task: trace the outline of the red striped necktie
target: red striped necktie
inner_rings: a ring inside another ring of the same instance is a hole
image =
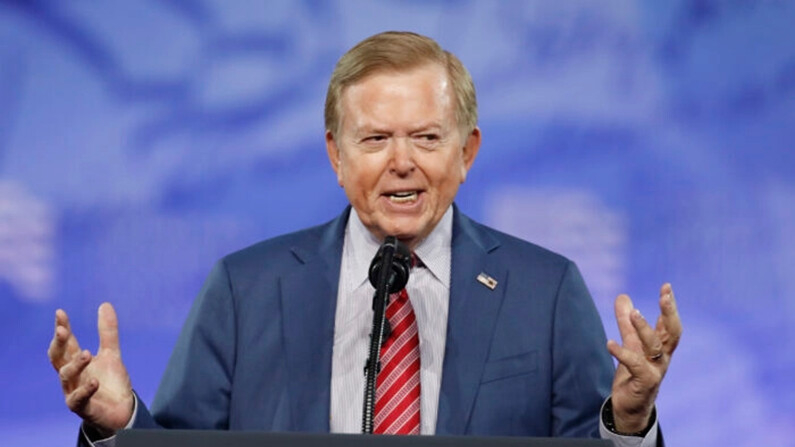
[[[381,369],[377,376],[376,400],[374,422],[374,434],[420,434],[420,360],[419,339],[415,315],[405,288],[401,292],[390,295],[390,301],[386,310],[386,317],[391,328],[389,336],[384,342],[381,349]]]

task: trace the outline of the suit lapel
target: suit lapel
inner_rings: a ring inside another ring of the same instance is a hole
[[[290,399],[292,427],[297,431],[314,432],[329,432],[330,385],[335,314],[343,239],[349,208],[342,215],[322,228],[319,240],[312,238],[312,245],[295,246],[290,249],[299,263],[292,273],[282,277],[280,283],[283,314],[284,342],[288,376],[287,380]]]
[[[437,434],[459,435],[465,433],[490,347],[495,326],[506,287],[507,268],[488,255],[499,247],[499,243],[493,237],[460,213],[455,206],[453,230],[451,280],[447,333],[436,429]],[[494,291],[475,279],[482,272],[498,281]]]

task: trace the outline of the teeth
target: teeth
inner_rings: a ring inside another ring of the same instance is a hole
[[[399,203],[404,203],[414,201],[416,200],[418,195],[416,191],[412,191],[410,192],[399,192],[390,194],[389,197],[392,202]]]

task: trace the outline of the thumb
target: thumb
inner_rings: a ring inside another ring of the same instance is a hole
[[[105,302],[101,304],[98,310],[98,323],[99,345],[100,351],[105,350],[110,350],[120,354],[118,330],[118,323],[117,316],[114,309],[110,303]]]

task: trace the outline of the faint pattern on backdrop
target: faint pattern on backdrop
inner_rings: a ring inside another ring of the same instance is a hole
[[[782,0],[679,0],[667,2],[600,1],[546,2],[278,2],[181,0],[114,3],[0,0],[0,333],[7,342],[0,347],[0,380],[7,385],[0,406],[0,436],[3,445],[72,443],[78,422],[64,407],[57,380],[45,357],[55,307],[67,308],[86,347],[95,348],[95,307],[105,299],[114,302],[120,314],[124,355],[137,390],[148,400],[153,395],[182,321],[209,268],[218,257],[255,241],[333,218],[346,203],[325,158],[321,112],[326,83],[337,57],[360,39],[384,29],[410,29],[430,35],[464,59],[478,86],[484,146],[457,202],[466,212],[489,224],[561,252],[579,262],[612,337],[616,336],[610,307],[615,294],[629,291],[647,314],[655,314],[655,291],[663,279],[674,283],[687,327],[685,337],[662,391],[660,413],[671,445],[723,446],[794,445],[795,375],[795,182],[795,130],[795,40],[790,38],[795,5]]]

